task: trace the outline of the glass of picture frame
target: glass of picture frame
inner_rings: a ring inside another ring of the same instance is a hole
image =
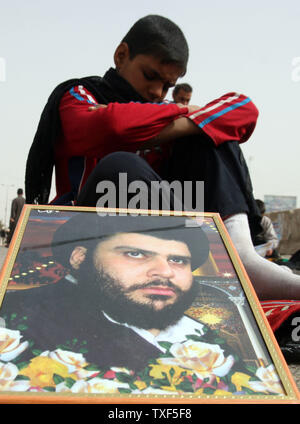
[[[215,213],[172,213],[165,211],[153,211],[53,206],[25,205],[7,255],[0,277],[0,403],[242,403],[299,403],[299,393],[247,275],[219,215]]]

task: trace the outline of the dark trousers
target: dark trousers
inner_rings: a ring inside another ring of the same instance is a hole
[[[118,191],[123,189],[127,190],[129,185],[136,181],[142,181],[146,184],[147,190],[146,196],[147,200],[147,209],[151,209],[151,200],[149,195],[151,192],[151,182],[157,181],[161,181],[160,177],[149,165],[145,160],[136,154],[127,152],[115,152],[104,157],[93,170],[83,188],[79,194],[77,202],[77,206],[96,206],[100,196],[99,189],[99,183],[109,181],[113,183],[117,190],[115,207],[126,207],[135,194],[133,193],[127,193],[127,205],[120,204],[120,197]],[[126,174],[127,187],[120,187],[120,174]],[[171,209],[173,209],[173,196],[171,196],[172,201],[171,205]]]
[[[119,173],[127,173],[127,186],[134,181],[142,181],[146,184],[148,195],[151,191],[151,182],[165,180],[170,183],[175,180],[181,182],[184,188],[184,181],[204,181],[204,212],[218,212],[222,217],[243,212],[248,214],[251,232],[261,231],[259,224],[261,218],[252,191],[252,187],[248,169],[241,150],[237,142],[227,142],[216,148],[210,140],[197,136],[178,140],[174,144],[172,153],[162,170],[162,176],[157,174],[144,159],[135,154],[126,152],[116,152],[109,155],[100,160],[97,166],[90,175],[77,200],[77,206],[96,206],[100,195],[97,191],[97,185],[102,181],[111,181],[118,190],[119,186]],[[179,209],[178,204],[171,191],[170,200],[170,210]],[[119,196],[116,196],[116,207],[125,207],[119,204]],[[128,203],[135,194],[128,194]],[[163,189],[160,193],[161,203],[164,196]],[[148,201],[148,208],[151,208],[151,200],[149,196]],[[193,191],[193,198],[197,194]],[[195,183],[192,190],[196,189]]]

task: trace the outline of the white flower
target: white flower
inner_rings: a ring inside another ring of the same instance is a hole
[[[33,392],[37,393],[44,392],[50,393],[46,390],[44,390],[40,387],[30,387],[29,392]]]
[[[17,376],[19,371],[15,364],[10,363],[6,363],[6,364],[0,362],[0,391],[22,391],[20,392],[27,391],[30,387],[30,382],[26,380],[14,381]]]
[[[278,376],[276,372],[273,363],[267,367],[261,367],[256,370],[256,376],[262,381],[249,381],[249,384],[252,389],[256,391],[263,392],[267,391],[271,393],[284,394],[283,388],[281,384]]]
[[[81,353],[77,353],[69,351],[61,350],[62,349],[57,349],[54,351],[49,353],[48,356],[52,359],[53,359],[67,366],[68,368],[69,373],[72,373],[79,369],[84,368],[87,364],[87,363],[85,359]]]
[[[230,354],[226,359],[224,356],[223,351],[218,344],[210,344],[202,342],[198,342],[191,340],[189,340],[183,343],[174,343],[169,352],[176,358],[166,358],[159,360],[167,364],[173,364],[184,368],[193,370],[202,379],[213,375],[221,377],[225,376],[230,370],[234,362],[234,358]]]
[[[62,382],[62,383],[57,384],[55,390],[56,388],[56,392],[71,392],[71,389],[64,383],[66,382]]]
[[[45,356],[50,358],[64,365],[68,368],[68,373],[76,375],[77,379],[84,379],[93,376],[98,371],[92,370],[85,370],[84,367],[88,365],[83,355],[82,354],[64,350],[60,349],[55,349],[57,350],[51,352],[49,351],[45,351],[39,356]]]
[[[118,388],[124,388],[128,389],[129,388],[128,384],[100,378],[96,377],[87,381],[81,380],[77,381],[71,388],[71,392],[76,393],[99,393],[108,394],[119,393]]]
[[[20,339],[23,337],[18,330],[10,330],[6,328],[0,327],[0,360],[7,362],[13,360],[25,350],[29,345],[27,341],[20,344]]]

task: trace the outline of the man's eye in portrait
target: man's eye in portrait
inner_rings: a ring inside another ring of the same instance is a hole
[[[169,261],[174,263],[178,265],[189,265],[191,264],[191,260],[189,258],[173,257],[169,259]]]
[[[131,258],[142,259],[140,258],[145,258],[145,256],[146,256],[144,252],[138,251],[126,251],[128,252],[124,252],[124,255]]]

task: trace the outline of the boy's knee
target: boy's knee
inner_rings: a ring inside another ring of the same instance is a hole
[[[115,152],[108,155],[101,159],[97,166],[100,172],[106,176],[113,175],[120,173],[126,173],[129,175],[141,176],[142,177],[144,173],[148,173],[151,169],[148,163],[142,158],[135,153],[127,152]]]
[[[104,167],[108,169],[117,171],[118,172],[125,172],[133,167],[139,166],[141,165],[145,166],[145,161],[135,153],[128,152],[124,152],[116,152],[109,154],[100,160],[98,166],[104,169]]]

